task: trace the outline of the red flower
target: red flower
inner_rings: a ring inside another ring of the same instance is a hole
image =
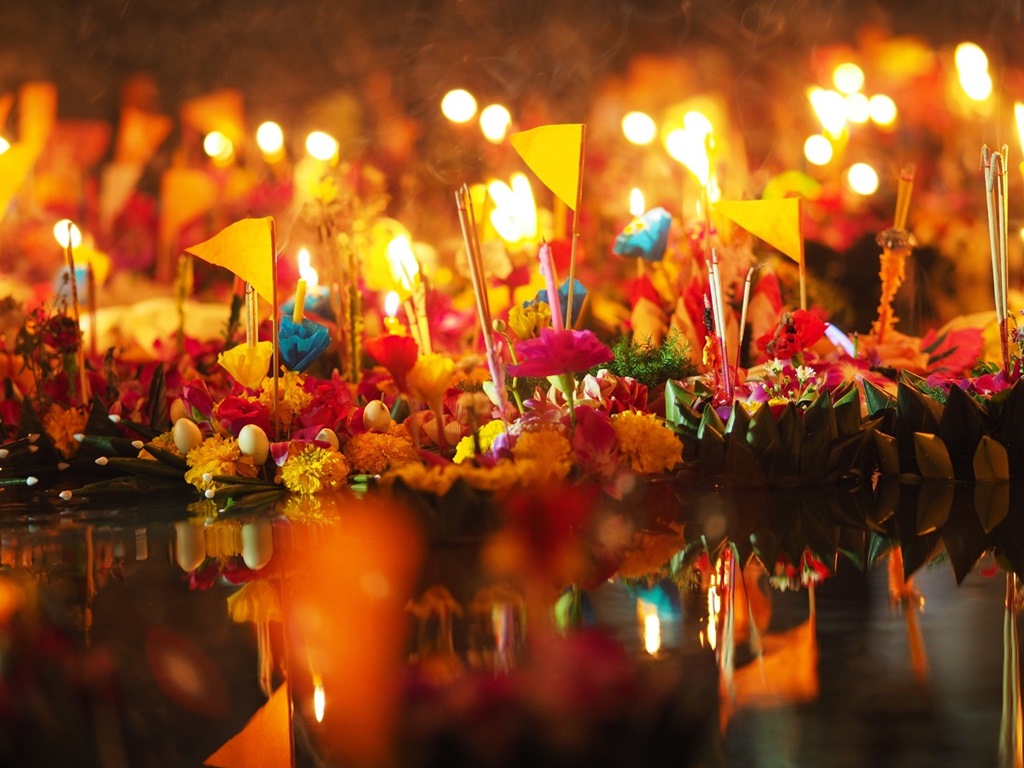
[[[613,352],[589,330],[556,330],[545,327],[539,337],[518,342],[516,350],[522,362],[506,367],[511,376],[544,377],[563,374],[584,372],[597,365],[613,360]]]
[[[405,392],[407,388],[406,377],[418,359],[419,353],[418,345],[410,336],[387,334],[366,341],[365,349],[373,358],[390,372],[399,390]]]
[[[773,332],[767,333],[757,340],[757,347],[771,357],[781,359],[789,359],[801,353],[815,343],[824,335],[825,323],[816,315],[801,308],[789,313],[784,313],[777,328]]]
[[[228,431],[237,438],[239,433],[243,427],[249,424],[255,424],[268,434],[272,434],[269,411],[266,405],[233,395],[228,395],[216,406],[216,415],[222,427]]]

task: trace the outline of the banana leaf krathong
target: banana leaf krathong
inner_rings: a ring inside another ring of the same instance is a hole
[[[693,466],[703,475],[724,475],[743,485],[785,487],[832,483],[850,479],[859,480],[869,477],[874,467],[873,434],[881,419],[862,420],[860,392],[853,383],[828,392],[823,390],[806,403],[789,402],[781,407],[763,403],[751,414],[744,403],[736,402],[723,418],[699,385],[670,381],[666,388],[666,418],[676,429],[684,443],[684,459],[697,459]]]

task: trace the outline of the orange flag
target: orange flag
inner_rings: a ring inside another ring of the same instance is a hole
[[[576,210],[581,174],[582,155],[585,125],[581,124],[553,124],[509,135],[509,141],[527,165],[546,186],[572,210]]]
[[[132,163],[145,165],[168,136],[173,128],[173,122],[169,116],[148,112],[133,106],[125,106],[121,112],[120,121],[114,156],[115,162]]]
[[[180,110],[181,122],[204,134],[219,130],[238,147],[245,139],[245,116],[244,99],[241,91],[234,89],[222,89],[189,100],[183,103]]]
[[[33,149],[17,142],[0,155],[0,221],[5,215],[9,205],[22,186],[29,172],[35,163],[38,153]]]
[[[28,82],[21,86],[18,93],[19,137],[20,141],[35,149],[37,153],[41,153],[57,120],[57,90],[55,84],[48,82]]]
[[[275,768],[292,764],[291,730],[288,687],[282,683],[275,691],[265,705],[256,712],[243,729],[205,760],[204,765],[216,768]]]
[[[213,208],[218,199],[219,191],[214,179],[204,171],[196,169],[172,167],[165,172],[161,180],[161,202],[160,241],[169,251],[175,244],[175,240],[182,228]]]
[[[272,217],[258,218],[245,218],[230,225],[212,238],[186,249],[187,253],[214,264],[225,267],[233,273],[252,285],[259,295],[269,302],[273,302],[273,268],[274,258],[271,234]]]
[[[796,197],[768,200],[724,201],[714,204],[714,211],[727,218],[745,230],[768,243],[803,266],[804,258],[804,251],[800,217],[801,199]]]

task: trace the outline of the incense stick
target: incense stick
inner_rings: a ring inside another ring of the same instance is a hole
[[[581,135],[576,204],[573,211],[572,224],[572,234],[566,310],[565,327],[572,329],[575,324],[573,308],[575,273],[577,258],[578,244],[580,237],[578,226],[579,214],[582,201],[583,175],[584,168],[585,146],[586,126],[584,123],[581,127]],[[556,292],[554,299],[560,304],[560,295]]]

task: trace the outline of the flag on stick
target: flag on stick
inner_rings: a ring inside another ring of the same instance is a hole
[[[723,216],[753,235],[763,240],[797,262],[799,269],[801,307],[806,309],[806,289],[804,255],[804,246],[801,227],[801,199],[796,197],[766,200],[722,201],[714,205],[715,212]]]
[[[509,135],[509,141],[527,165],[545,185],[572,210],[577,210],[580,183],[584,128],[584,124],[557,124],[538,127]]]
[[[210,239],[187,248],[186,252],[210,263],[225,267],[233,273],[252,285],[259,295],[269,302],[273,302],[274,294],[272,227],[272,217],[242,219],[230,225]]]

